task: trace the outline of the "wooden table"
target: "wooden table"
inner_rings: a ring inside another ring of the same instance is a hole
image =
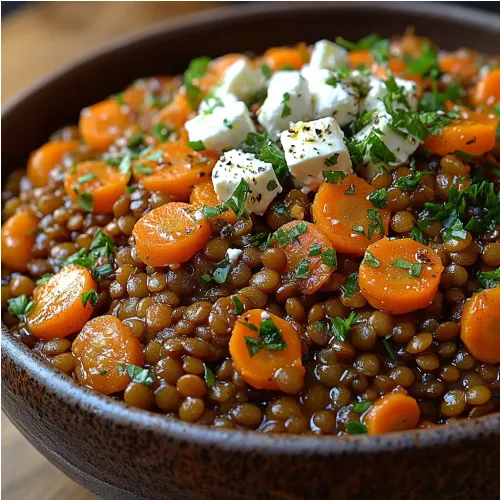
[[[44,2],[26,7],[7,18],[2,25],[2,101],[6,100],[60,66],[116,37],[139,31],[147,25],[181,15],[220,6],[221,2]],[[4,416],[1,427],[2,437],[2,494],[6,500],[89,500],[95,497],[61,473],[36,451]]]

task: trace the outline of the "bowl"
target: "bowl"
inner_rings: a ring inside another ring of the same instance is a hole
[[[2,326],[2,408],[14,424],[44,456],[69,476],[103,499],[154,499],[217,500],[269,499],[284,500],[340,498],[362,499],[410,498],[498,498],[500,467],[500,414],[428,429],[389,434],[377,437],[359,436],[339,439],[322,437],[270,435],[245,431],[230,431],[188,424],[136,409],[82,387],[41,360]],[[500,17],[444,4],[359,2],[351,3],[294,3],[239,5],[191,17],[122,40],[62,69],[5,105],[2,117],[3,175],[25,163],[30,151],[42,144],[54,129],[77,120],[80,109],[118,90],[138,76],[181,73],[191,58],[204,54],[212,56],[250,50],[260,53],[270,46],[342,36],[355,40],[374,31],[387,36],[413,25],[418,34],[429,36],[445,49],[454,49],[464,45],[488,53],[497,51],[500,34]]]

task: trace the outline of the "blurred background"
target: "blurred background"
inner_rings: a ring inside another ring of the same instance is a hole
[[[79,2],[39,2],[1,1],[2,29],[2,103],[62,65],[118,37],[139,31],[149,25],[187,14],[224,6],[227,2]],[[37,452],[21,435],[6,418],[2,418],[2,494],[6,500],[88,500],[96,498],[63,475]],[[480,9],[500,12],[500,2],[470,2],[459,2]]]

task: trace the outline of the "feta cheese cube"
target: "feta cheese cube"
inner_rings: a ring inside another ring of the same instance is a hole
[[[243,178],[249,183],[249,191],[245,203],[245,207],[248,212],[262,215],[276,196],[282,190],[271,164],[257,159],[255,155],[238,150],[232,150],[224,153],[216,164],[212,173],[212,182],[219,201],[224,202],[229,200]]]
[[[259,91],[265,87],[266,82],[265,78],[260,69],[254,69],[246,59],[240,59],[227,68],[222,77],[222,79],[216,91],[218,97],[227,93],[231,93],[241,100],[247,100],[254,96]]]
[[[284,149],[285,158],[289,169],[294,178],[294,182],[297,187],[304,187],[309,190],[317,190],[323,181],[323,171],[342,171],[346,173],[352,173],[352,165],[348,150],[344,142],[344,135],[338,124],[334,119],[329,117],[307,122],[297,122],[281,134],[281,142]]]
[[[359,111],[359,95],[356,89],[344,80],[340,80],[330,71],[325,69],[315,70],[310,69],[306,72],[313,104],[314,114],[314,118],[334,117],[340,126],[344,126],[356,119]]]
[[[235,248],[229,248],[226,252],[226,256],[227,260],[231,263],[235,263],[243,253],[243,250]]]
[[[384,112],[380,112],[375,115],[373,122],[354,135],[354,139],[361,142],[367,139],[374,130],[382,142],[395,157],[393,161],[383,163],[374,161],[370,152],[371,146],[368,147],[364,159],[364,167],[362,167],[366,177],[370,179],[379,171],[378,167],[383,166],[389,170],[393,170],[398,166],[408,161],[409,157],[415,152],[421,141],[417,138],[408,134],[405,138],[390,128],[390,124],[392,119],[390,115]]]
[[[327,69],[334,70],[349,65],[348,54],[346,49],[334,43],[327,40],[322,40],[315,43],[314,48],[312,52],[309,66],[313,69]]]
[[[311,118],[313,113],[311,96],[305,78],[297,71],[279,71],[272,76],[269,82],[268,94],[266,99],[258,112],[257,117],[258,122],[266,129],[271,139],[275,140],[278,136],[280,132],[289,127],[289,123]]]
[[[200,113],[209,113],[213,111],[216,107],[221,107],[225,106],[227,107],[240,101],[238,99],[234,94],[230,93],[221,93],[220,95],[216,92],[212,93],[211,93],[201,102],[198,111]]]
[[[246,138],[250,132],[255,132],[255,127],[252,121],[247,106],[242,102],[238,102],[228,106],[216,107],[210,112],[203,112],[185,123],[185,127],[188,133],[190,141],[202,141],[206,149],[220,150],[234,148],[240,145]]]
[[[379,78],[371,77],[369,84],[369,90],[362,106],[362,112],[377,111],[385,111],[385,106],[383,100],[388,93],[388,92],[385,82]],[[415,82],[398,78],[395,79],[396,84],[403,89],[403,93],[407,99],[410,106],[414,111],[417,107],[418,101],[416,93],[417,89]]]

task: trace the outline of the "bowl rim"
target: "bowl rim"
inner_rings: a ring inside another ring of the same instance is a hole
[[[331,456],[404,451],[415,448],[431,448],[445,443],[449,445],[475,440],[481,435],[500,437],[500,412],[471,420],[465,420],[449,425],[440,425],[427,429],[418,429],[375,436],[347,436],[340,438],[321,436],[277,434],[270,435],[248,430],[225,430],[213,427],[188,423],[165,417],[161,414],[129,407],[121,401],[117,401],[81,385],[48,364],[14,336],[2,322],[2,360],[6,359],[56,396],[71,405],[119,425],[142,431],[147,430],[166,438],[180,440],[224,450],[294,456]],[[160,22],[142,31],[121,37],[70,62],[40,79],[34,84],[10,99],[2,107],[2,121],[16,112],[16,107],[26,98],[70,72],[94,59],[124,50],[143,39],[153,37],[165,32],[173,33],[202,24],[209,24],[241,17],[258,16],[279,11],[282,7],[278,1],[253,4],[227,6],[180,17],[172,21]],[[352,9],[354,3],[359,8],[367,7],[382,11],[414,13],[440,19],[444,22],[457,20],[475,26],[488,27],[500,33],[500,15],[454,5],[424,2],[330,2],[330,9]],[[306,9],[325,9],[323,2],[298,2],[286,5],[288,11],[299,13]]]

